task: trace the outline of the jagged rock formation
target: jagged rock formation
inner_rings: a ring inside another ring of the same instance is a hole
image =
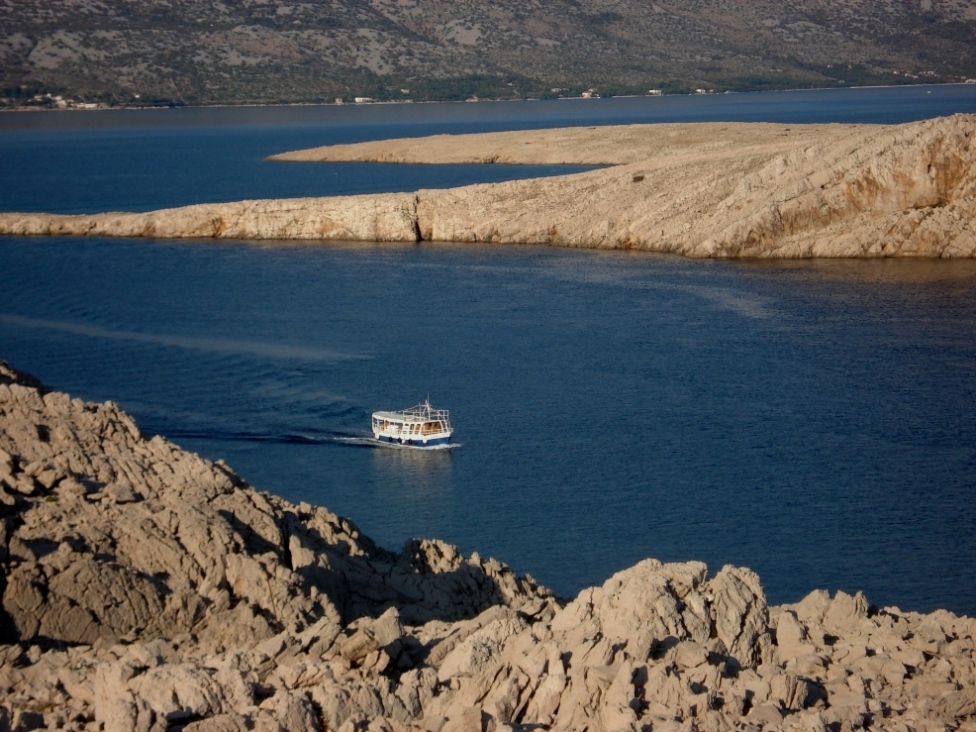
[[[404,194],[210,204],[146,213],[66,216],[0,213],[1,234],[196,237],[263,239],[486,242],[596,248],[628,248],[698,257],[976,257],[976,115],[956,116],[891,127],[860,125],[683,124],[574,129],[431,138],[323,148],[278,156],[282,160],[348,160],[604,164],[614,166],[581,174]]]
[[[0,361],[0,629],[0,730],[248,730],[409,732],[465,730],[782,730],[811,731],[976,729],[976,621],[941,611],[927,615],[870,607],[863,596],[814,592],[797,605],[768,608],[758,577],[747,569],[726,567],[710,578],[701,562],[669,565],[649,559],[564,603],[496,561],[462,557],[443,542],[413,540],[398,555],[377,547],[346,520],[307,504],[296,506],[253,489],[226,466],[185,452],[158,436],[148,440],[115,404],[90,404],[47,389]]]

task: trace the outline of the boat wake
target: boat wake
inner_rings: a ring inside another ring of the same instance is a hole
[[[279,444],[310,445],[333,445],[337,444],[369,448],[381,448],[419,452],[428,452],[450,450],[461,446],[460,443],[441,444],[428,447],[401,445],[378,440],[370,436],[331,434],[320,432],[316,435],[314,430],[302,433],[271,434],[254,432],[178,430],[161,430],[160,433],[177,442],[181,439],[190,439],[211,440],[221,442],[249,442]]]
[[[323,445],[332,443],[337,438],[326,436],[319,436],[307,434],[267,434],[247,432],[176,430],[163,430],[159,432],[169,439],[176,441],[183,439],[196,439],[229,442],[249,442],[283,444]]]

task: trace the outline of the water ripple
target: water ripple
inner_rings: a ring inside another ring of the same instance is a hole
[[[357,360],[368,360],[369,356],[353,353],[346,353],[314,347],[214,338],[202,338],[183,336],[141,333],[108,329],[85,324],[37,319],[10,314],[0,313],[0,322],[25,328],[53,330],[64,333],[117,340],[138,342],[226,354],[242,354],[269,358],[329,362]]]

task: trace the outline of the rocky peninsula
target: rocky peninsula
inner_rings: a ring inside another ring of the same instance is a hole
[[[579,164],[605,166],[585,173],[410,193],[204,204],[144,213],[106,213],[74,216],[28,213],[0,213],[0,234],[334,241],[449,241],[641,250],[711,258],[904,257],[976,258],[976,115],[958,115],[896,126],[733,123],[666,124],[579,128],[419,138],[319,148],[273,156],[278,161],[365,161],[435,163]]]
[[[380,548],[350,522],[320,507],[290,503],[255,489],[223,462],[210,462],[157,436],[149,437],[115,403],[90,404],[54,391],[0,361],[0,730],[106,730],[426,732],[509,730],[678,731],[783,730],[811,732],[976,730],[976,621],[941,610],[927,615],[873,606],[860,594],[813,592],[795,605],[768,607],[759,578],[748,569],[726,566],[712,576],[702,563],[662,564],[650,558],[565,601],[496,560],[461,556],[455,548],[435,540],[410,540],[400,553]]]

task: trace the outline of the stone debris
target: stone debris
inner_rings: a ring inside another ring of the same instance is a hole
[[[757,123],[699,123],[611,126],[432,137],[342,145],[277,155],[279,160],[445,163],[569,164],[611,166],[578,174],[410,193],[205,204],[145,213],[105,213],[73,216],[30,213],[0,213],[0,234],[306,240],[491,242],[589,248],[636,249],[695,257],[732,258],[887,257],[976,258],[976,115],[956,115],[901,125],[792,125]]]
[[[565,602],[496,561],[460,555],[455,548],[435,540],[412,540],[397,554],[376,546],[349,521],[306,503],[295,505],[255,490],[223,463],[211,463],[158,437],[148,438],[117,405],[86,403],[46,389],[0,361],[0,593],[0,730],[107,730],[418,732],[554,730],[705,732],[976,731],[976,621],[940,610],[927,615],[871,606],[863,595],[815,591],[796,604],[769,608],[756,574],[730,565],[711,576],[700,562],[666,564],[648,559]]]

